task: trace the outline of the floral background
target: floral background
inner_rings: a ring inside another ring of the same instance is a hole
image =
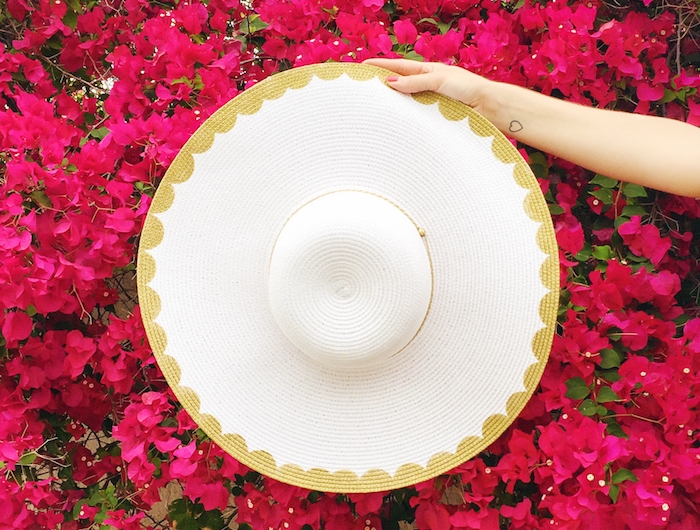
[[[540,181],[551,210],[560,247],[562,293],[558,329],[541,386],[518,420],[488,450],[444,476],[399,491],[351,495],[323,494],[281,484],[243,467],[206,438],[172,397],[145,339],[134,289],[135,257],[141,227],[155,189],[169,163],[197,126],[227,100],[276,71],[323,61],[358,61],[377,55],[456,63],[492,79],[514,83],[583,104],[668,117],[700,126],[700,36],[697,0],[251,0],[6,0],[0,4],[0,363],[0,529],[144,528],[306,530],[487,529],[696,529],[700,527],[700,265],[700,203],[612,180],[519,145]]]

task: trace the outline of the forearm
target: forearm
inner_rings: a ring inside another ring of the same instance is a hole
[[[494,83],[486,102],[479,110],[505,134],[521,142],[612,178],[638,184],[681,195],[700,197],[700,129],[676,120],[590,108],[549,97],[524,88],[502,83]]]

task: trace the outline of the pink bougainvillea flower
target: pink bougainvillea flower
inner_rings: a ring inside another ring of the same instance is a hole
[[[511,520],[515,528],[535,528],[535,517],[531,514],[532,502],[527,497],[523,501],[518,503],[514,506],[505,505],[501,506],[500,511],[501,515]]]
[[[2,334],[7,343],[7,347],[16,347],[18,342],[28,338],[31,333],[33,326],[32,320],[24,311],[11,311],[6,314],[2,327]]]
[[[499,511],[488,507],[484,507],[477,511],[472,509],[459,510],[450,516],[449,521],[454,528],[478,529],[485,530],[499,530]]]
[[[363,5],[369,8],[377,9],[381,9],[382,8],[384,4],[384,0],[362,0]]]
[[[187,480],[184,493],[193,499],[199,499],[205,510],[211,510],[218,509],[224,511],[228,505],[230,493],[227,487],[221,482],[208,483],[201,480]]]
[[[454,523],[451,521],[451,517],[447,509],[442,504],[425,502],[417,504],[416,512],[416,523],[419,528],[424,528],[430,530],[449,530]],[[458,517],[455,522],[459,524],[462,520]]]
[[[653,86],[647,83],[641,83],[637,85],[637,95],[640,101],[657,101],[661,99],[664,95],[664,87],[660,85]]]
[[[64,361],[64,366],[67,373],[73,378],[77,377],[82,373],[85,366],[96,350],[96,345],[93,339],[86,337],[78,330],[71,330],[66,337],[66,351],[67,355]]]
[[[416,27],[409,19],[405,19],[403,20],[397,20],[394,24],[394,30],[397,40],[400,44],[412,44],[416,41],[418,34]]]
[[[25,0],[8,0],[7,6],[10,13],[17,21],[22,21],[26,15],[30,10],[29,6]]]
[[[660,236],[659,230],[656,226],[649,224],[641,225],[641,216],[633,216],[629,221],[619,226],[618,231],[622,237],[624,242],[635,255],[648,257],[654,265],[658,265],[665,256],[672,244],[670,238]]]
[[[361,516],[378,512],[382,505],[383,505],[384,499],[388,492],[375,492],[377,493],[357,494],[350,494],[349,497],[352,502],[355,503],[355,511]]]
[[[700,126],[700,103],[697,103],[691,100],[688,100],[689,113],[688,115],[687,122],[691,124],[691,125]]]
[[[560,247],[567,252],[574,255],[582,250],[584,242],[584,235],[582,227],[579,221],[574,216],[566,216],[555,222],[555,233]]]

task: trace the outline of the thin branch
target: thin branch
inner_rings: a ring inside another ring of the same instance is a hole
[[[69,78],[80,82],[85,85],[102,94],[108,93],[107,91],[82,78],[78,77],[71,73],[67,71],[57,64],[51,61],[43,55],[40,55],[37,57],[48,65],[54,68]]]

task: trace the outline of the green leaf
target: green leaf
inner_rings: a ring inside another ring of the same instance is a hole
[[[200,74],[201,73],[197,72],[192,82],[192,86],[194,90],[201,90],[204,88],[204,84]]]
[[[534,151],[528,155],[528,161],[530,165],[536,164],[541,165],[548,168],[547,158],[545,154],[540,151]]]
[[[600,366],[605,369],[616,368],[620,366],[623,360],[622,354],[613,349],[606,348],[600,351],[601,361]]]
[[[624,431],[617,421],[613,418],[608,422],[606,427],[608,434],[620,438],[629,439],[629,437]]]
[[[233,39],[239,42],[241,46],[241,48],[240,46],[241,51],[245,51],[248,45],[248,40],[245,36],[244,34],[238,34],[233,37]]]
[[[606,415],[610,412],[602,405],[598,405],[596,409],[596,413],[601,417]]]
[[[244,18],[241,22],[240,31],[249,34],[257,32],[267,28],[269,24],[263,21],[258,14],[254,14]]]
[[[185,498],[181,498],[173,501],[168,508],[169,518],[175,519],[187,513],[187,502]]]
[[[71,29],[74,30],[77,26],[78,14],[72,9],[68,9],[63,19],[63,23]]]
[[[419,61],[424,62],[425,60],[423,56],[412,50],[407,52],[404,56],[407,59]]]
[[[196,520],[189,515],[184,516],[177,521],[177,530],[200,530],[200,527]]]
[[[26,453],[18,460],[18,464],[23,465],[30,465],[35,461],[37,457],[37,453],[33,451],[31,452]]]
[[[180,84],[187,84],[191,86],[191,82],[189,78],[186,76],[182,76],[182,77],[175,79],[171,81],[170,82],[171,85]]]
[[[600,230],[610,228],[612,225],[612,221],[604,216],[598,216],[593,220],[592,230]],[[614,249],[615,245],[615,241],[611,241],[611,245]],[[620,245],[622,242],[621,237],[620,239]]]
[[[72,511],[73,519],[76,520],[80,518],[80,512],[82,508],[85,503],[85,501],[81,499],[74,506],[74,507]]]
[[[575,257],[576,260],[584,262],[589,260],[591,256],[591,247],[589,243],[588,242],[584,242],[584,246],[581,251],[576,254]]]
[[[225,528],[223,517],[219,509],[215,509],[210,511],[205,511],[201,516],[196,519],[198,523],[201,528]]]
[[[548,175],[548,171],[547,167],[539,164],[530,164],[530,167],[532,171],[536,178],[541,179],[546,179]]]
[[[55,33],[51,38],[46,41],[45,46],[50,49],[55,50],[61,50],[63,46],[63,42],[61,37],[61,33]],[[59,72],[58,70],[55,71]]]
[[[26,314],[30,317],[32,317],[37,314],[37,311],[34,305],[30,304],[27,308],[26,310]]]
[[[599,189],[588,193],[601,201],[605,205],[611,205],[613,202],[613,194],[612,190],[605,188]]]
[[[607,403],[617,401],[621,399],[610,387],[605,386],[600,388],[598,392],[597,399],[598,403]]]
[[[690,320],[691,316],[685,313],[684,313],[680,315],[675,319],[673,321],[676,325],[678,327],[682,326]],[[27,313],[29,313],[29,309],[27,309]]]
[[[619,228],[619,226],[629,221],[631,219],[630,218],[623,215],[619,215],[621,216],[616,217],[614,221],[613,225],[615,229]]]
[[[438,24],[438,22],[433,18],[429,18],[425,17],[427,18],[423,18],[418,21],[419,25],[421,23],[427,22],[437,26]]]
[[[606,273],[608,266],[608,262],[602,261],[600,261],[596,266],[594,270],[595,270],[599,271],[603,273]]]
[[[197,428],[195,432],[197,439],[203,442],[209,440],[209,438],[207,434],[200,428]]]
[[[551,215],[557,215],[565,213],[565,212],[564,208],[556,204],[549,204],[548,207]]]
[[[625,468],[621,468],[612,475],[612,481],[614,484],[618,484],[624,481],[638,482],[637,476],[630,470]]]
[[[100,140],[107,136],[109,134],[110,130],[106,127],[103,126],[96,129],[91,130],[89,134],[91,136],[96,139]]]
[[[643,216],[647,214],[647,212],[645,208],[641,206],[637,205],[626,205],[623,209],[621,213],[622,215],[627,217],[631,217],[635,215]]]
[[[619,486],[612,484],[609,488],[609,495],[613,503],[616,503],[619,495]]]
[[[622,194],[629,198],[640,197],[647,197],[647,193],[644,187],[634,184],[629,183],[625,183],[622,188]]]
[[[53,206],[50,199],[43,191],[39,190],[35,190],[29,194],[30,198],[39,206],[43,208],[50,208]]]
[[[177,419],[174,417],[165,417],[159,424],[159,426],[164,427],[178,427],[179,423]],[[137,183],[141,182],[142,181],[137,181]]]
[[[611,247],[607,245],[600,246],[593,246],[592,256],[599,260],[607,261],[614,257]]]
[[[600,174],[596,174],[596,176],[592,179],[590,181],[591,184],[595,184],[600,186],[603,188],[610,188],[608,189],[615,188],[619,183],[619,181],[605,176]]]
[[[438,29],[440,33],[440,34],[444,35],[445,34],[449,31],[451,27],[451,23],[439,22],[438,25]]]
[[[582,378],[578,377],[574,377],[566,381],[567,390],[566,397],[577,400],[586,398],[590,394],[590,390],[588,386]]]
[[[105,490],[105,496],[111,508],[114,509],[116,508],[119,502],[115,495],[115,488],[114,484],[110,483]]]
[[[676,93],[673,91],[665,88],[664,91],[664,96],[658,101],[661,103],[668,103],[676,99]]]
[[[548,175],[549,171],[549,165],[547,161],[547,157],[542,153],[538,151],[528,154],[528,162],[531,169],[537,178],[546,179]]]
[[[155,477],[160,477],[162,472],[161,470],[162,466],[162,461],[158,456],[154,457],[150,460],[154,465],[156,469],[155,469],[153,473]]]
[[[396,11],[396,6],[393,2],[389,1],[391,2],[385,2],[382,8],[382,10],[386,13],[390,15],[393,15]]]
[[[93,522],[98,523],[98,524],[104,522],[104,521],[107,517],[106,508],[106,506],[102,506],[99,512],[94,515],[93,518]]]
[[[579,407],[579,410],[583,416],[594,416],[597,412],[597,405],[590,399],[585,399]]]
[[[88,499],[88,504],[91,506],[97,506],[102,504],[103,500],[103,494],[101,490],[97,489],[95,489]]]

